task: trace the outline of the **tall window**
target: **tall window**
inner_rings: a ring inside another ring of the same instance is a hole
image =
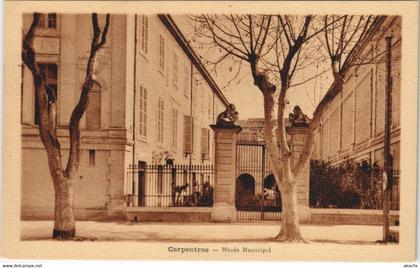
[[[193,153],[192,152],[193,146],[193,119],[192,117],[188,115],[184,115],[184,153],[189,154]]]
[[[183,67],[184,81],[184,86],[183,84],[184,90],[184,96],[188,98],[189,98],[190,92],[190,82],[189,84],[190,79],[190,75],[189,70],[187,66],[188,65],[184,65]]]
[[[96,158],[95,155],[95,153],[96,155],[95,150],[89,150],[89,167],[94,167],[95,165],[95,161],[96,163],[95,158]]]
[[[147,90],[145,87],[141,86],[140,85],[139,100],[139,132],[140,136],[146,137],[147,135]]]
[[[174,51],[173,58],[173,75],[172,80],[173,84],[178,85],[178,56]]]
[[[41,28],[56,29],[57,27],[57,17],[56,13],[50,13],[46,14],[41,14],[38,25]]]
[[[209,129],[205,128],[202,128],[201,131],[201,143],[202,159],[204,160],[208,160],[209,158]]]
[[[164,132],[164,103],[163,99],[159,97],[158,99],[158,103],[157,120],[157,138],[158,142],[163,142]]]
[[[178,112],[174,107],[172,110],[172,147],[175,148],[177,147],[177,134],[178,128],[177,130],[178,120]]]
[[[159,35],[159,68],[162,70],[166,69],[165,68],[165,41],[163,36],[161,35]]]
[[[91,130],[96,130],[101,128],[101,90],[100,85],[96,82],[94,82],[89,100],[89,104],[86,110],[86,129]]]
[[[207,105],[208,108],[207,113],[208,111],[208,116],[211,116],[211,110],[213,105],[212,100],[212,96],[209,92],[208,97],[208,104],[207,102],[208,107]]]
[[[46,90],[48,101],[53,101],[57,100],[58,86],[57,82],[58,76],[58,69],[56,64],[44,63],[39,63],[38,66],[41,72],[41,73],[44,77],[45,78]],[[39,125],[40,121],[40,113],[38,105],[38,97],[35,91],[35,106],[34,121],[36,125]]]
[[[196,75],[194,74],[192,78],[193,79],[192,86],[192,101],[194,105],[197,105],[198,90],[197,83]]]
[[[146,55],[148,52],[148,17],[144,15],[142,15],[141,18],[141,49]]]

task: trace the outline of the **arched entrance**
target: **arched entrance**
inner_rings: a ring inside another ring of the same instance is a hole
[[[243,173],[237,178],[236,182],[235,201],[235,205],[237,209],[240,209],[248,205],[254,199],[255,193],[255,180],[253,176],[247,173]]]
[[[282,208],[281,201],[281,196],[280,191],[273,174],[269,174],[264,180],[264,197],[265,203],[264,205],[265,211],[279,212]]]

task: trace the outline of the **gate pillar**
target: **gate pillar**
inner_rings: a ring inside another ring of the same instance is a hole
[[[309,206],[309,162],[304,169],[301,176],[297,180],[297,191],[299,218],[301,222],[308,222],[311,218],[311,214]],[[287,128],[287,132],[290,137],[292,156],[292,167],[298,161],[303,149],[307,135],[311,131],[308,126],[293,126]]]
[[[236,220],[235,195],[236,155],[236,144],[238,135],[242,129],[241,127],[234,125],[223,126],[215,125],[210,125],[215,134],[215,174],[214,197],[214,202],[211,216],[213,221],[226,222],[231,222],[232,220]]]

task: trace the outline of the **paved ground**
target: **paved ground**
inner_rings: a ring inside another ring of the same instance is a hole
[[[259,241],[268,241],[273,239],[279,231],[279,223],[273,222],[246,222],[226,224],[201,223],[185,223],[181,224],[175,223],[143,223],[80,221],[76,223],[77,236],[81,240],[120,241],[166,241],[189,242],[197,241],[206,242],[236,242]],[[310,242],[317,242],[347,244],[361,243],[366,244],[372,244],[381,239],[382,235],[382,226],[352,225],[301,225],[302,236]],[[24,240],[45,240],[50,239],[53,225],[53,221],[22,221],[21,226],[21,238]]]

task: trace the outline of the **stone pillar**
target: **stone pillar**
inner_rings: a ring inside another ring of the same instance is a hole
[[[310,221],[311,217],[309,206],[309,168],[310,164],[308,163],[305,168],[301,176],[297,179],[297,183],[298,187],[297,191],[299,218],[301,222],[306,222]],[[309,127],[305,126],[294,126],[286,129],[290,137],[292,154],[292,167],[297,162],[302,152],[305,142],[306,136],[310,131]]]
[[[214,197],[214,203],[211,217],[213,221],[224,222],[231,222],[232,220],[236,220],[235,195],[236,151],[236,145],[237,137],[242,128],[238,126],[225,126],[211,125],[210,127],[215,131],[215,174]]]

